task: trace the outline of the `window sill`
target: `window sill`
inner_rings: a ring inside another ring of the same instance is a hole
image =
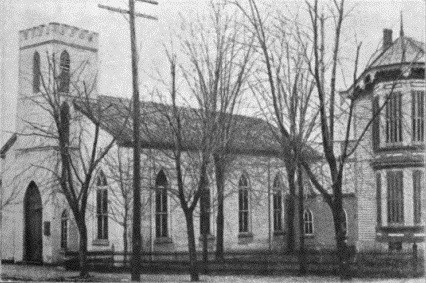
[[[253,233],[251,232],[240,232],[239,231],[238,238],[253,238]]]
[[[169,237],[157,237],[159,238],[155,238],[154,243],[155,244],[168,244],[173,242],[171,238]]]
[[[306,234],[305,233],[304,238],[313,238],[316,236],[313,234]]]
[[[253,240],[253,233],[251,232],[240,232],[238,235],[238,244],[248,244],[252,242]]]
[[[95,246],[109,246],[109,240],[107,239],[96,239],[92,241],[92,245]]]
[[[273,236],[283,236],[287,233],[284,231],[274,231],[273,234]]]
[[[216,239],[214,235],[210,234],[207,235],[207,239],[208,243],[210,241],[214,241]],[[199,237],[199,241],[203,241],[203,235],[200,235]]]
[[[413,150],[424,149],[424,142],[416,142],[412,141],[414,142],[402,143],[382,144],[374,151],[378,153],[390,151],[405,150]]]

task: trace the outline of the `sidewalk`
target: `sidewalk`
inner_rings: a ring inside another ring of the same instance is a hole
[[[18,265],[10,264],[2,264],[2,281],[35,281],[39,282],[44,281],[75,281],[76,276],[78,276],[78,272],[65,270],[61,267],[51,266]],[[200,277],[202,282],[239,282],[243,283],[258,282],[313,282],[317,283],[328,282],[339,282],[338,277],[328,277],[308,276],[304,277],[290,276],[273,276],[269,277],[263,276],[234,275],[230,276],[219,275],[215,276],[202,276]],[[141,282],[189,282],[189,275],[181,274],[166,274],[141,274]],[[126,273],[108,273],[90,272],[91,277],[89,281],[96,282],[130,282],[130,274]],[[369,280],[355,280],[351,282],[424,282],[424,279],[390,279],[377,281]]]

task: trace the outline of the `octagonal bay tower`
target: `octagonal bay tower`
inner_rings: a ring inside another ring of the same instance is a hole
[[[55,92],[61,100],[65,100],[74,95],[73,85],[79,80],[92,81],[95,89],[90,95],[96,96],[96,81],[98,50],[98,34],[90,31],[67,25],[52,22],[48,24],[26,29],[19,32],[19,87],[17,97],[16,132],[2,150],[2,191],[4,199],[12,196],[10,204],[3,211],[2,222],[2,258],[6,260],[33,262],[56,262],[60,248],[60,227],[61,216],[58,210],[64,200],[54,196],[57,189],[51,175],[58,162],[52,162],[52,155],[58,154],[54,147],[57,141],[43,134],[55,128],[46,98],[46,92]],[[78,238],[75,234],[75,240],[77,245]]]
[[[392,30],[384,29],[383,34],[383,46],[367,69],[365,69],[348,92],[356,102],[353,128],[356,137],[361,135],[366,126],[371,123],[355,154],[357,181],[356,191],[357,197],[358,238],[357,247],[361,250],[399,250],[412,248],[414,242],[422,242],[424,237],[425,208],[424,163],[424,98],[425,78],[424,43],[404,35],[401,23],[400,37],[392,41]]]

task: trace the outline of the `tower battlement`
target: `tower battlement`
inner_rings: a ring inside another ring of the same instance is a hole
[[[96,52],[98,49],[98,41],[99,33],[64,24],[53,22],[41,25],[19,31],[19,45],[20,49],[24,49],[40,45],[46,43],[61,43],[90,50]]]

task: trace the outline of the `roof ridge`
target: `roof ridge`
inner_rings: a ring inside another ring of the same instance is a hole
[[[253,121],[255,120],[259,122],[264,122],[269,124],[269,122],[259,117],[250,116],[242,114],[234,114],[226,112],[225,113],[225,114],[234,116],[235,117],[239,117],[247,119],[251,119]],[[168,107],[172,107],[172,105],[170,104],[160,102],[150,101],[139,101],[143,104],[148,105],[155,105]],[[111,98],[117,100],[121,100],[129,101],[132,100],[128,98],[124,98],[108,95],[100,95],[97,97]],[[179,106],[177,107],[184,110],[195,111],[199,111],[200,109],[195,107],[185,106]],[[219,111],[216,112],[219,113]]]

